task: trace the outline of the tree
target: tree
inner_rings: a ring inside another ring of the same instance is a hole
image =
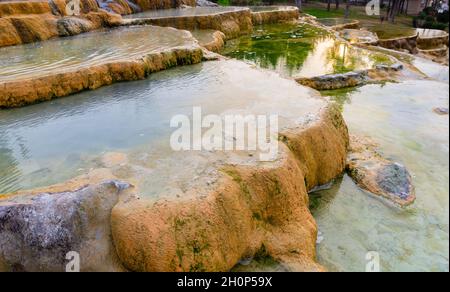
[[[344,16],[347,20],[349,18],[350,14],[350,0],[345,0],[345,12]]]
[[[395,18],[399,13],[401,8],[402,0],[390,0],[390,5],[387,12],[387,20],[393,23],[395,22]]]
[[[331,9],[331,0],[327,0],[327,11],[330,11]]]
[[[338,10],[340,5],[340,1],[339,0],[335,0],[335,9]]]

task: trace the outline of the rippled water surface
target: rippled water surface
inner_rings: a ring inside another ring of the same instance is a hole
[[[173,181],[179,176],[191,180],[196,168],[209,168],[217,158],[206,155],[185,161],[186,153],[172,153],[169,142],[170,134],[176,129],[169,127],[172,116],[183,114],[192,116],[193,106],[201,106],[203,113],[224,114],[280,114],[280,127],[303,117],[310,112],[314,113],[325,103],[317,98],[308,98],[316,95],[310,90],[298,85],[293,81],[280,78],[273,72],[253,69],[246,64],[236,61],[221,61],[177,68],[152,75],[148,80],[118,84],[23,108],[0,111],[0,193],[33,188],[60,182],[99,167],[98,158],[108,151],[125,152],[129,154],[135,167],[132,171],[124,170],[123,177],[143,177],[149,193],[162,192],[168,185],[167,179]],[[178,158],[169,159],[172,155]]]
[[[189,33],[172,29],[149,26],[137,26],[135,27],[124,27],[106,31],[97,31],[66,38],[59,38],[47,41],[18,46],[0,48],[0,82],[50,73],[58,73],[77,68],[107,63],[114,60],[138,58],[152,52],[194,43]]]
[[[355,70],[372,68],[375,64],[387,64],[391,61],[381,54],[357,49],[338,41],[326,31],[306,24],[274,24],[254,27],[254,33],[235,40],[228,41],[222,53],[227,56],[251,62],[263,68],[275,70],[284,76],[303,77],[311,77],[334,73],[342,73]]]
[[[342,18],[318,18],[317,21],[322,24],[326,26],[333,26],[347,24],[354,22],[354,20]]]

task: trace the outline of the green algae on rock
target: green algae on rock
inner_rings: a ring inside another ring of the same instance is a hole
[[[261,67],[276,70],[284,76],[295,77],[313,77],[327,74],[340,73],[372,68],[377,64],[382,64],[381,60],[391,62],[389,58],[382,57],[378,54],[356,48],[346,43],[337,40],[327,31],[312,25],[294,23],[289,24],[280,24],[257,26],[251,35],[227,42],[222,54],[231,57],[251,62]]]

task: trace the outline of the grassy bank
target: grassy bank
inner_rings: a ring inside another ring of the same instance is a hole
[[[381,24],[380,16],[367,16],[364,6],[351,6],[350,9],[349,18],[359,20],[362,26],[375,33],[382,39],[399,37],[414,34],[415,30],[412,25],[412,16],[399,15],[396,19],[395,23],[389,23],[385,21]],[[314,1],[310,1],[303,4],[303,12],[321,18],[343,18],[345,15],[345,3],[341,3],[339,9],[335,9],[335,5],[333,3],[330,11],[327,11],[327,5],[328,4]],[[385,15],[387,11],[382,10],[380,15]]]

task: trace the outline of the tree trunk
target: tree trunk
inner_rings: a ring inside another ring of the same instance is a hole
[[[330,11],[331,7],[331,0],[327,0],[327,11]]]
[[[396,15],[398,15],[399,11],[401,7],[401,0],[392,0],[392,6],[389,12],[388,20],[392,23],[394,24]]]
[[[338,10],[340,5],[340,0],[335,0],[335,9]]]
[[[401,6],[400,4],[399,14],[403,14],[404,12],[405,4],[406,0],[401,0]]]
[[[390,18],[389,17],[390,12],[392,4],[392,0],[389,0],[387,7],[386,14],[386,19]]]
[[[345,18],[348,19],[350,15],[350,0],[346,0],[345,13]]]

